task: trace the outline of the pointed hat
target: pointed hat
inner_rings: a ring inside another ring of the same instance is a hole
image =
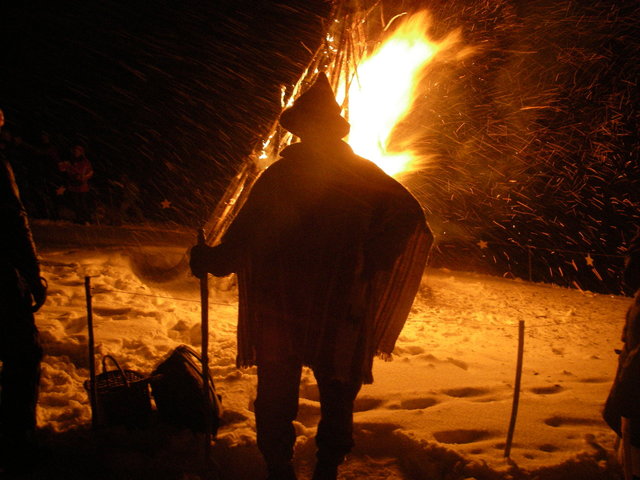
[[[284,110],[280,117],[280,124],[288,131],[299,137],[310,135],[341,139],[349,133],[350,125],[340,114],[340,109],[327,77],[324,73],[319,73],[317,78],[313,85],[294,101],[293,106]]]

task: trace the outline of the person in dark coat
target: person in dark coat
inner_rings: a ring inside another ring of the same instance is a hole
[[[623,345],[619,353],[618,365],[615,378],[606,401],[603,414],[604,418],[621,439],[621,452],[624,480],[640,480],[640,229],[629,244],[625,257],[625,266],[623,277],[626,287],[635,290],[634,300],[627,312],[621,338]]]
[[[623,346],[619,353],[618,368],[604,408],[603,417],[621,439],[621,457],[625,480],[640,480],[640,290],[638,290],[631,305],[626,314],[626,319],[621,339]]]
[[[0,160],[0,229],[0,358],[2,362],[0,402],[0,452],[3,468],[8,469],[23,462],[31,462],[30,455],[33,446],[36,423],[35,411],[37,402],[42,352],[33,315],[44,303],[46,296],[46,285],[40,274],[39,264],[26,212],[20,198],[11,167],[4,156]],[[0,128],[5,121],[0,110]]]
[[[373,382],[372,365],[375,355],[390,356],[421,281],[432,239],[421,206],[406,189],[367,159],[357,156],[343,140],[351,127],[342,116],[327,77],[320,73],[315,83],[280,115],[280,124],[302,140],[283,149],[281,158],[263,172],[218,246],[193,246],[190,263],[193,274],[200,277],[209,273],[222,277],[237,272],[239,289],[238,367],[258,365],[258,388],[255,406],[258,446],[266,462],[270,480],[296,479],[292,464],[295,435],[293,424],[297,414],[301,367],[312,368],[320,392],[321,416],[316,437],[317,459],[313,480],[336,479],[338,467],[352,448],[353,403],[362,384]]]
[[[84,146],[80,144],[75,144],[71,149],[71,154],[69,158],[58,163],[59,171],[65,174],[67,183],[64,187],[63,193],[68,199],[75,215],[74,220],[77,223],[84,224],[89,223],[92,218],[93,212],[91,193],[90,180],[94,176],[94,171],[91,163],[87,157]]]

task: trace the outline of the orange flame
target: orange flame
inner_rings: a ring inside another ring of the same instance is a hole
[[[356,153],[374,162],[390,175],[397,175],[410,170],[419,159],[408,146],[400,151],[392,152],[388,151],[390,138],[395,126],[408,114],[416,97],[420,74],[428,63],[438,54],[459,41],[459,32],[453,32],[440,42],[432,41],[427,34],[430,24],[430,16],[425,12],[420,12],[405,18],[396,31],[357,67],[356,76],[349,90],[348,105],[348,115],[351,128],[349,143]],[[403,139],[402,144],[407,145],[411,143],[409,139]]]

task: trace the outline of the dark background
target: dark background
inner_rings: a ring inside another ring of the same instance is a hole
[[[640,223],[640,178],[638,130],[638,95],[640,7],[636,1],[519,0],[377,1],[370,22],[384,24],[397,13],[428,7],[435,19],[430,33],[437,39],[457,27],[474,53],[459,62],[444,58],[431,63],[421,82],[419,102],[397,132],[420,132],[414,146],[424,155],[424,168],[402,179],[424,206],[438,242],[431,261],[433,266],[466,268],[619,294],[624,251]],[[139,187],[148,219],[198,225],[207,218],[245,156],[264,138],[278,116],[281,86],[296,83],[328,29],[329,2],[314,0],[272,1],[161,1],[149,2],[102,0],[91,2],[3,2],[0,13],[1,48],[0,105],[6,112],[9,129],[32,142],[42,128],[52,134],[62,150],[79,138],[88,145],[88,155],[96,169],[94,184],[103,197],[109,199],[109,181],[125,171]],[[163,200],[171,201],[171,209],[160,208]]]
[[[280,86],[295,83],[322,39],[322,20],[331,10],[328,2],[303,0],[279,2],[248,0],[126,1],[104,0],[99,1],[3,2],[0,92],[0,106],[5,112],[9,130],[34,144],[41,130],[49,132],[63,149],[80,140],[87,145],[87,153],[96,170],[94,184],[105,191],[107,179],[114,179],[124,170],[144,191],[147,215],[197,224],[201,219],[192,217],[208,214],[244,156],[249,153],[279,115]],[[173,209],[160,209],[161,200],[171,200]],[[194,209],[190,203],[197,188],[199,196]]]

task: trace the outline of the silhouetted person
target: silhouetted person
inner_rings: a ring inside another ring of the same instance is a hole
[[[623,276],[625,287],[635,291],[634,299],[626,314],[626,318],[621,338],[623,345],[619,353],[618,367],[614,381],[605,404],[604,413],[604,418],[621,439],[621,456],[624,475],[624,480],[640,480],[640,229],[630,242],[625,257]]]
[[[621,439],[621,454],[623,468],[625,475],[625,480],[640,479],[640,290],[637,291],[632,305],[627,312],[625,324],[622,335],[623,346],[619,353],[619,361],[615,378],[605,405],[604,418]]]
[[[60,171],[66,173],[66,183],[64,193],[70,201],[69,203],[75,214],[75,222],[83,224],[88,223],[91,219],[92,211],[89,180],[92,178],[94,173],[92,165],[86,155],[84,146],[76,143],[71,149],[71,154],[68,159],[60,162],[58,166]]]
[[[295,434],[293,424],[297,414],[301,370],[304,365],[312,368],[320,391],[321,417],[316,438],[318,451],[313,480],[336,479],[338,467],[353,447],[352,429],[354,400],[363,383],[372,383],[372,362],[376,353],[389,356],[403,326],[421,279],[432,239],[420,205],[408,191],[371,162],[354,154],[350,147],[340,140],[348,134],[350,126],[342,116],[327,78],[321,73],[315,83],[280,118],[281,125],[302,140],[282,150],[280,159],[261,174],[247,200],[217,247],[197,246],[191,250],[191,270],[198,278],[208,272],[221,277],[236,271],[239,287],[238,366],[258,365],[258,387],[255,408],[258,446],[267,464],[270,480],[296,479],[292,463]]]
[[[2,362],[0,404],[0,454],[3,467],[9,469],[15,466],[19,468],[21,464],[34,461],[31,456],[36,425],[35,412],[37,400],[42,352],[33,315],[44,303],[46,295],[46,286],[40,275],[39,264],[26,213],[20,198],[11,167],[4,156],[1,160],[0,178],[0,358]],[[5,121],[0,110],[0,128]]]

